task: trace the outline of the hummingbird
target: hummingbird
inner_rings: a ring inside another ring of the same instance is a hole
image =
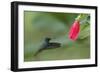
[[[57,42],[50,42],[51,38],[48,38],[48,37],[44,39],[44,44],[43,42],[42,47],[33,55],[36,56],[37,55],[44,50],[52,49],[61,47],[61,44]]]

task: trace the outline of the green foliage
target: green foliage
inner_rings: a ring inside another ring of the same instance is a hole
[[[80,21],[81,21],[81,25],[80,28],[81,26],[80,30],[79,39],[84,39],[90,36],[90,18],[89,14],[82,14]]]

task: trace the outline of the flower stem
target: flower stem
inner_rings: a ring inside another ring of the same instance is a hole
[[[83,14],[79,14],[75,20],[81,21],[80,20]]]

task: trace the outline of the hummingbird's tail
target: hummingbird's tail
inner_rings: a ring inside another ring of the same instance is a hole
[[[44,49],[40,49],[33,55],[36,56]]]

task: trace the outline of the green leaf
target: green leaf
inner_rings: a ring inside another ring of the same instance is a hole
[[[82,24],[81,27],[79,37],[79,39],[84,39],[88,37],[89,35],[90,37],[90,25],[88,24]]]
[[[88,14],[81,14],[76,18],[80,18],[80,30],[79,39],[83,39],[87,38],[90,34],[90,15]]]

